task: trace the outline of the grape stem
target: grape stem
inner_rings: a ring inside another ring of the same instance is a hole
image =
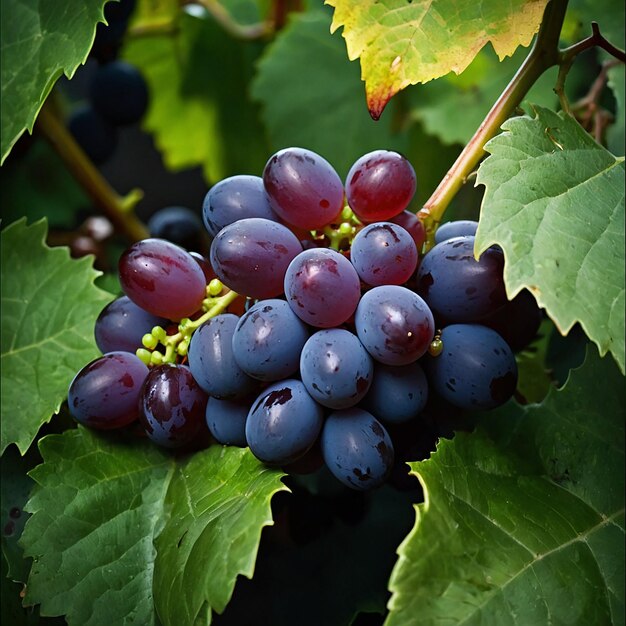
[[[236,39],[247,40],[256,40],[271,35],[274,31],[274,27],[273,23],[269,21],[265,21],[254,24],[241,24],[236,22],[232,16],[218,0],[193,0],[193,3],[202,5],[211,15],[224,31]],[[191,1],[184,4],[191,4]]]
[[[551,0],[546,7],[538,34],[528,55],[516,73],[448,172],[418,214],[425,227],[426,233],[425,251],[433,245],[435,231],[448,205],[485,154],[484,145],[498,133],[503,122],[513,114],[529,90],[539,77],[549,68],[562,62],[558,44],[567,6],[567,0]]]
[[[76,142],[71,134],[52,109],[52,105],[48,99],[41,110],[36,121],[36,129],[50,144],[63,161],[70,172],[99,209],[106,215],[113,224],[117,231],[125,235],[132,241],[138,241],[147,238],[149,234],[146,228],[133,212],[133,208],[143,196],[143,192],[138,189],[133,189],[125,196],[119,196],[98,170]]]

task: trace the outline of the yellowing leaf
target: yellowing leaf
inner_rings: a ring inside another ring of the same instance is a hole
[[[427,82],[453,71],[459,75],[486,44],[491,43],[500,59],[512,55],[519,45],[528,46],[540,23],[547,0],[512,0],[506,3],[499,0],[486,0],[482,2],[471,0],[390,0],[382,4],[376,0],[326,0],[335,10],[331,31],[344,27],[343,33],[351,61],[360,57],[362,78],[365,82],[368,107],[373,118],[378,119],[388,101],[398,92],[409,85]]]

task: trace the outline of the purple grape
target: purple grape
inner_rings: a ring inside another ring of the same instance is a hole
[[[351,332],[341,329],[331,329],[316,332],[308,340],[302,349],[300,368],[302,380],[313,399],[324,406],[334,409],[343,409],[356,405],[366,394],[372,381],[373,361],[357,337]]]
[[[159,239],[147,239],[134,244],[123,253],[119,261],[119,277],[122,288],[128,297],[139,307],[155,315],[177,321],[190,316],[201,308],[202,302],[206,295],[206,283],[202,270],[196,261],[185,250],[167,241]]]
[[[132,302],[127,296],[122,296],[107,305],[101,312],[96,320],[94,332],[96,344],[103,354],[110,352],[119,351],[135,353],[137,349],[142,348],[142,337],[156,326],[164,327],[169,324],[167,319],[155,316],[145,311]]]
[[[433,317],[429,308],[422,298],[404,287],[391,285],[375,287],[364,294],[356,310],[355,323],[357,334],[361,342],[375,360],[390,365],[406,365],[415,361],[425,354],[434,336],[435,328]]]
[[[190,343],[188,353],[189,366],[194,377],[202,389],[212,396],[222,399],[231,399],[240,398],[256,390],[260,383],[246,374],[238,365],[234,358],[232,346],[234,333],[239,319],[236,315],[228,313],[215,316],[195,330]]]
[[[203,204],[203,222],[210,235],[216,236],[222,228],[241,219],[250,218],[261,218],[273,221],[278,221],[278,217],[271,208],[261,177],[248,175],[237,175],[222,180],[213,186],[206,195]]]
[[[406,422],[418,416],[425,407],[428,397],[428,385],[426,377],[420,364],[415,362],[401,367],[386,365],[377,362],[374,368],[373,382],[361,405],[379,419],[391,423],[401,423]]]
[[[350,262],[342,254],[329,249],[317,248],[301,252],[290,264],[285,275],[284,284],[285,295],[293,311],[306,323],[321,328],[328,328],[340,325],[350,318],[355,310],[360,298],[360,282],[358,274]]]
[[[509,346],[494,330],[478,324],[454,324],[443,329],[441,336],[444,350],[437,356],[426,359],[426,371],[429,383],[438,394],[452,404],[462,409],[479,410],[490,410],[503,404],[513,395],[517,384],[517,368],[515,358]]]
[[[263,173],[263,181],[273,209],[285,222],[306,230],[316,230],[332,222],[342,210],[344,205],[344,195],[342,181],[330,163],[314,152],[301,148],[286,148],[276,153],[268,160]]]
[[[471,220],[455,220],[440,225],[435,233],[435,243],[437,244],[452,238],[462,236],[474,236],[477,230],[478,222]]]
[[[210,396],[208,402],[206,409],[206,422],[209,430],[215,439],[221,444],[242,447],[246,447],[247,443],[245,433],[245,426],[248,413],[250,409],[251,401],[237,401],[221,400]]]
[[[418,217],[412,212],[408,210],[406,210],[393,217],[389,218],[389,222],[402,226],[412,237],[416,246],[417,251],[421,252],[426,236],[424,225]]]
[[[303,456],[314,444],[321,430],[323,421],[323,408],[311,398],[302,382],[294,379],[288,379],[273,384],[262,392],[251,408],[246,421],[246,438],[251,451],[260,460],[271,465],[282,465],[290,463]]]
[[[351,261],[362,281],[371,286],[388,285],[400,285],[409,280],[417,266],[418,256],[414,241],[410,234],[403,227],[387,222],[378,222],[367,226],[357,233],[351,246]]]
[[[92,428],[106,430],[128,425],[139,417],[139,400],[142,386],[148,374],[148,368],[136,355],[126,352],[119,351],[109,353],[89,363],[78,372],[70,384],[68,395],[68,405],[71,414],[78,422]]]
[[[348,203],[355,214],[360,220],[367,223],[387,220],[399,214],[407,208],[416,191],[416,177],[415,172],[408,160],[396,152],[377,150],[364,155],[353,164],[347,176],[345,187]]]
[[[198,263],[204,275],[207,286],[211,281],[217,277],[211,265],[209,260],[198,252],[190,251],[189,253],[192,258]]]
[[[246,218],[224,227],[213,240],[210,252],[210,261],[218,277],[227,287],[240,294],[257,299],[271,298],[283,294],[283,281],[288,264],[303,250],[296,236],[287,228],[281,224],[263,218]]]
[[[169,448],[177,448],[187,444],[194,440],[205,423],[205,414],[208,397],[195,381],[188,367],[181,365],[165,364],[156,367],[150,371],[144,383],[141,395],[141,409],[140,420],[149,438],[158,445]]]
[[[188,250],[194,250],[203,248],[203,228],[202,221],[195,212],[188,208],[179,206],[172,206],[157,210],[150,218],[147,225],[151,237],[167,240]]]
[[[238,365],[250,376],[259,380],[270,382],[289,377],[298,371],[301,351],[310,334],[308,328],[293,312],[285,300],[269,299],[261,301],[254,305],[239,319],[233,335],[232,345],[233,355]]]
[[[104,163],[114,154],[117,147],[117,129],[89,106],[79,108],[73,112],[68,121],[68,129],[80,147],[94,164],[99,165]]]
[[[423,258],[417,276],[417,292],[422,296],[436,316],[445,323],[456,322],[475,322],[503,306],[507,301],[503,277],[504,257],[501,250],[490,248],[483,252],[478,262],[474,257],[474,236],[465,236],[448,239],[434,246]]]
[[[391,473],[394,461],[394,449],[389,435],[383,426],[369,413],[357,407],[333,413],[326,419],[321,436],[322,453],[326,464],[335,477],[350,488],[362,491],[369,490],[381,485]]]

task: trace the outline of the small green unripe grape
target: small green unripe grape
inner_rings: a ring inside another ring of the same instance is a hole
[[[152,336],[158,340],[159,341],[164,341],[166,337],[166,330],[159,326],[155,326],[152,330],[151,332]]]
[[[351,220],[354,216],[353,212],[349,206],[345,206],[342,211],[341,213],[341,217],[342,221],[347,221]]]
[[[157,346],[158,342],[157,338],[152,335],[153,334],[147,333],[142,338],[142,343],[144,347],[150,350],[152,350]]]
[[[136,350],[136,356],[146,365],[150,365],[151,361],[152,353],[148,350],[140,348]]]
[[[188,348],[189,344],[187,341],[183,341],[178,345],[177,349],[177,353],[181,356],[186,356],[188,352]]]
[[[428,351],[431,356],[435,357],[439,355],[443,350],[443,342],[439,337],[435,337],[429,346]]]
[[[152,352],[151,355],[151,364],[155,365],[159,365],[163,363],[163,356],[164,355],[159,352]]]
[[[339,227],[338,232],[342,235],[347,236],[351,234],[353,230],[353,226],[350,223],[346,222],[342,222]]]
[[[191,322],[190,318],[182,318],[179,323],[178,328],[181,333],[185,333],[188,327]]]
[[[223,289],[223,283],[218,279],[216,278],[211,280],[208,286],[208,293],[212,296],[216,296],[220,294]]]

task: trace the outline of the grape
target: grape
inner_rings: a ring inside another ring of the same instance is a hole
[[[114,153],[117,146],[117,133],[115,128],[90,107],[86,106],[74,111],[68,120],[68,129],[80,147],[94,164],[99,165],[108,160]]]
[[[211,264],[220,280],[231,289],[238,293],[257,299],[271,298],[283,293],[283,281],[288,264],[303,250],[296,236],[287,228],[281,224],[263,218],[245,218],[224,227],[213,240],[210,251]]]
[[[202,389],[212,396],[222,399],[232,399],[242,397],[257,389],[259,382],[248,376],[237,364],[234,357],[232,347],[232,340],[239,318],[235,315],[228,313],[218,315],[212,318],[197,329],[192,336],[188,352],[189,366],[194,377]]]
[[[406,209],[416,191],[416,177],[415,172],[408,160],[396,152],[377,150],[364,155],[353,164],[348,174],[345,187],[348,204],[360,221],[369,222],[384,221],[396,216]]]
[[[355,324],[358,336],[361,342],[375,360],[390,365],[406,365],[419,359],[426,351],[434,336],[435,327],[431,311],[422,298],[404,287],[391,285],[375,287],[364,294],[357,308],[355,316]]]
[[[478,225],[478,221],[468,220],[457,220],[444,223],[439,226],[435,233],[435,243],[437,244],[452,238],[462,236],[475,235]]]
[[[201,308],[202,302],[206,295],[206,284],[203,272],[199,265],[186,251],[172,243],[159,239],[147,239],[135,243],[123,253],[119,261],[119,275],[122,288],[128,297],[141,308],[155,315],[173,320],[178,320],[190,316]]]
[[[328,468],[342,483],[354,489],[363,491],[375,488],[384,482],[392,470],[394,459],[394,452],[391,440],[385,428],[368,412],[356,407],[335,412],[328,416],[324,425],[321,436],[321,445],[323,457]]]
[[[300,253],[290,264],[284,277],[284,290],[288,301],[293,311],[305,322],[316,327],[327,328],[340,325],[351,317],[355,310],[360,297],[360,281],[356,271],[350,262],[343,255],[330,249],[314,248]]]
[[[417,292],[422,296],[436,316],[440,316],[446,323],[455,322],[474,322],[502,307],[507,301],[503,278],[504,257],[501,251],[491,247],[483,253],[477,262],[474,257],[474,236],[463,236],[446,240],[432,248],[423,258],[418,272],[417,283]]]
[[[78,372],[70,384],[68,395],[68,404],[70,412],[75,419],[82,424],[97,429],[112,429],[127,425],[139,417],[139,399],[142,385],[148,374],[148,368],[136,355],[126,352],[118,351],[109,353],[89,363]]]
[[[431,357],[426,360],[426,371],[429,383],[437,393],[452,404],[464,409],[487,410],[495,408],[506,402],[514,393],[517,382],[517,368],[515,358],[509,346],[494,330],[478,324],[455,324],[445,327],[442,332],[443,351],[436,357]]]
[[[420,364],[415,362],[402,367],[392,366],[377,363],[374,368],[373,382],[362,403],[362,407],[368,410],[379,419],[391,423],[402,423],[417,417],[425,407],[428,397],[428,385],[426,377]]]
[[[140,420],[148,436],[155,443],[166,448],[178,448],[191,442],[199,433],[204,423],[208,395],[197,385],[188,367],[182,365],[164,364],[152,369],[146,379],[142,391]]]
[[[206,195],[203,204],[203,222],[210,235],[216,236],[222,228],[241,219],[250,218],[261,218],[278,222],[278,218],[272,209],[261,177],[248,175],[237,175],[222,180],[213,186]]]
[[[481,320],[481,324],[489,327],[496,331],[509,345],[514,352],[520,351],[529,345],[536,336],[543,318],[542,310],[538,306],[536,300],[529,291],[523,289],[513,300],[508,302],[494,313]]]
[[[89,94],[92,107],[103,117],[116,126],[132,124],[140,120],[147,108],[148,102],[148,90],[142,75],[134,66],[122,61],[113,61],[98,68],[91,82]]]
[[[354,334],[344,329],[320,330],[310,337],[302,349],[300,368],[302,380],[313,399],[324,406],[335,409],[342,409],[356,405],[366,394],[372,381],[373,363],[368,353]]]
[[[211,265],[209,260],[198,252],[190,251],[189,253],[199,265],[204,275],[207,286],[211,281],[217,277]]]
[[[332,166],[321,156],[309,150],[294,147],[280,150],[270,158],[264,168],[263,181],[273,209],[278,216],[288,223],[306,230],[314,230],[319,229],[333,221],[344,207],[344,194],[341,180]]]
[[[246,425],[246,438],[251,451],[260,460],[271,465],[282,465],[290,463],[301,457],[312,447],[320,432],[323,421],[323,411],[321,406],[315,402],[307,392],[303,383],[294,379],[287,379],[276,383],[264,390],[254,403],[248,415]]]
[[[237,401],[221,400],[210,396],[208,402],[206,409],[206,422],[210,432],[217,441],[222,444],[243,447],[247,445],[245,434],[245,425],[251,402],[243,401]]]
[[[404,210],[396,216],[389,218],[389,222],[396,224],[404,228],[412,237],[416,246],[417,251],[421,252],[426,237],[424,225],[419,218],[415,214],[408,210]]]
[[[418,256],[414,241],[409,233],[403,227],[387,222],[379,222],[369,225],[359,231],[353,241],[351,248],[351,260],[362,281],[369,285],[375,286],[392,284],[399,285],[406,282],[414,272],[417,266]]]
[[[142,338],[146,333],[150,333],[155,326],[168,326],[168,320],[153,315],[145,311],[136,305],[126,296],[122,296],[107,305],[101,312],[96,320],[94,333],[97,346],[103,354],[108,352],[121,351],[134,353],[138,349],[143,347]]]
[[[240,318],[234,331],[232,343],[233,355],[237,363],[249,376],[264,381],[275,381],[295,374],[299,368],[300,353],[309,336],[308,328],[293,312],[285,300],[269,299],[261,301],[254,305]]]
[[[165,239],[188,250],[194,249],[199,249],[203,247],[202,236],[203,231],[201,219],[191,210],[185,207],[173,206],[161,209],[155,212],[150,218],[147,225],[151,237]]]

